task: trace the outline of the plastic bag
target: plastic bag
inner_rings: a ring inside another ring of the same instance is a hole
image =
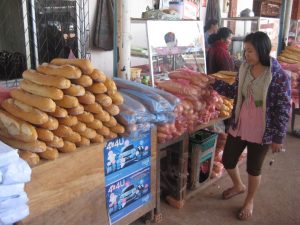
[[[163,123],[174,122],[176,118],[176,117],[175,113],[169,112],[167,113],[160,113],[156,114],[155,124],[156,123]]]
[[[12,224],[19,221],[23,219],[29,215],[29,208],[28,206],[24,204],[25,205],[19,205],[13,208],[8,209],[5,211],[0,213],[0,225],[5,225]]]
[[[31,168],[29,166],[24,160],[19,158],[18,160],[9,164],[5,166],[0,168],[0,169],[2,173],[2,181],[1,183],[5,185],[20,183],[25,183],[30,181],[31,172]]]
[[[28,198],[26,192],[23,192],[18,195],[14,196],[13,196],[4,200],[0,201],[0,213],[10,208],[13,208],[19,205],[24,205],[28,202]]]
[[[1,167],[16,161],[19,159],[19,156],[16,150],[11,147],[0,141],[0,167]]]
[[[4,199],[11,196],[15,196],[18,195],[24,191],[24,183],[20,184],[4,185],[0,185],[0,202],[2,197],[3,200]]]

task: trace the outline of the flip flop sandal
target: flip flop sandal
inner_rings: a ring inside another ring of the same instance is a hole
[[[222,198],[226,200],[231,198],[237,195],[241,194],[245,192],[245,190],[237,191],[233,190],[233,188],[229,188],[222,193]]]
[[[238,219],[241,220],[248,220],[251,216],[252,218],[253,210],[247,209],[243,209],[243,208],[239,210],[237,216]]]

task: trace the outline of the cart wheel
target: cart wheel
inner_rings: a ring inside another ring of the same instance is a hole
[[[159,214],[154,215],[154,223],[161,223],[163,218],[162,215],[162,213],[157,213]]]

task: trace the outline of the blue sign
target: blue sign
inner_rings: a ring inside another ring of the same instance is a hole
[[[107,143],[104,148],[104,161],[105,175],[111,174],[122,169],[127,167],[141,160],[151,156],[151,129],[146,134],[141,137],[133,139],[134,138],[128,138],[122,137],[114,139],[108,142]]]

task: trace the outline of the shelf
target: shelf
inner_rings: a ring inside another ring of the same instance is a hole
[[[176,138],[165,143],[158,144],[158,150],[160,150],[172,145],[184,140],[187,136],[187,134],[185,133],[180,136]]]
[[[152,55],[153,57],[164,56],[172,55],[183,54],[189,54],[199,52],[203,52],[203,49],[200,47],[196,47],[182,46],[178,46],[176,47],[171,47],[173,48],[165,47],[158,47],[153,49],[153,53]]]
[[[229,117],[222,117],[220,118],[219,118],[211,120],[206,124],[202,124],[198,126],[191,132],[188,133],[191,134],[192,134],[198,131],[199,130],[206,128],[215,124],[215,123],[231,118]]]

